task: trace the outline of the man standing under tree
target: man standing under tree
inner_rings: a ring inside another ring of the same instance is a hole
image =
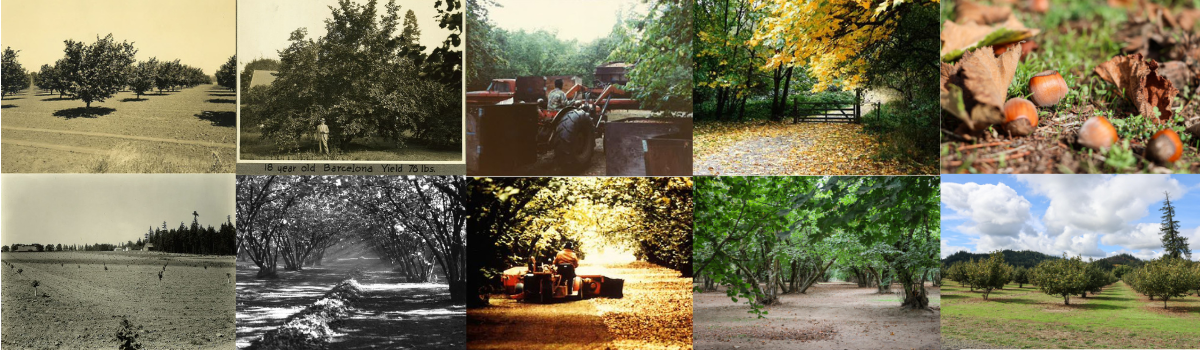
[[[565,93],[562,89],[563,83],[562,79],[556,79],[554,82],[555,89],[548,93],[548,109],[557,110],[564,108],[567,104],[567,98]]]
[[[575,271],[579,264],[578,262],[578,258],[573,250],[573,242],[566,242],[564,249],[557,254],[554,260],[554,264],[562,278],[566,283],[568,296],[572,292],[573,286],[573,281],[576,276]],[[561,80],[556,81],[556,85],[561,86]],[[568,264],[571,268],[566,268]]]
[[[1166,255],[1178,259],[1185,256],[1189,261],[1191,258],[1191,251],[1187,243],[1187,238],[1180,236],[1179,228],[1180,224],[1178,220],[1174,220],[1174,209],[1170,202],[1169,193],[1164,193],[1166,197],[1163,207],[1160,209],[1163,213],[1160,231],[1162,243]]]
[[[328,143],[329,133],[329,127],[325,124],[325,120],[323,117],[320,121],[320,125],[317,126],[317,130],[319,143],[320,152],[327,154],[329,153]]]

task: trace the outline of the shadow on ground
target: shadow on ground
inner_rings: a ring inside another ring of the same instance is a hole
[[[3,104],[1,108],[5,109],[10,108],[17,107],[17,105],[9,104]]]
[[[145,101],[148,99],[144,98],[125,98],[120,101],[122,102],[136,102]]]
[[[219,99],[212,99],[206,100],[206,102],[211,103],[226,103],[230,104],[235,103],[235,99],[223,99],[217,98]]]
[[[213,112],[215,111],[204,111],[194,116],[200,119],[208,121],[214,126],[229,127],[234,127],[236,124],[236,113],[231,111]]]
[[[60,110],[53,113],[54,116],[61,117],[68,119],[81,118],[94,118],[110,114],[115,111],[115,109],[106,107],[78,107]]]

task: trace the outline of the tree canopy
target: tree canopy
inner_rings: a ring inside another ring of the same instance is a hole
[[[2,86],[2,93],[6,95],[13,94],[30,86],[30,81],[28,73],[22,65],[17,61],[18,51],[14,50],[10,47],[6,47],[3,52],[2,63],[2,77],[3,81]]]
[[[933,177],[705,177],[698,180],[696,189],[695,274],[729,286],[727,293],[735,301],[745,299],[753,312],[765,314],[761,307],[776,302],[778,291],[803,293],[815,282],[828,278],[830,268],[835,264],[857,278],[867,278],[884,285],[893,280],[904,287],[903,307],[926,308],[928,301],[923,282],[934,280],[940,266],[937,258],[940,236],[936,223],[938,216],[938,179]],[[870,277],[859,277],[857,271],[869,271]]]

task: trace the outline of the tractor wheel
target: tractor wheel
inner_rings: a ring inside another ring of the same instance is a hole
[[[585,112],[578,110],[571,110],[566,113],[556,126],[553,140],[554,160],[562,168],[572,172],[580,170],[588,165],[594,152],[595,144],[594,132],[591,119]]]

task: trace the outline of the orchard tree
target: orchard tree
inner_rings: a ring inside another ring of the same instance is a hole
[[[1187,296],[1195,287],[1195,274],[1189,267],[1189,261],[1165,256],[1158,259],[1152,260],[1145,265],[1136,272],[1137,278],[1138,291],[1148,295],[1160,297],[1166,309],[1168,299]]]
[[[1116,279],[1122,279],[1124,276],[1126,274],[1133,271],[1133,268],[1127,265],[1119,265],[1114,267],[1111,272]]]
[[[1191,258],[1191,251],[1187,242],[1187,238],[1180,235],[1180,225],[1179,221],[1175,219],[1175,211],[1170,201],[1169,193],[1164,192],[1165,200],[1162,208],[1160,209],[1163,213],[1160,229],[1162,244],[1166,255],[1176,259],[1184,258],[1190,260]]]
[[[1064,300],[1064,305],[1069,305],[1069,299],[1071,295],[1080,294],[1084,292],[1088,286],[1087,264],[1083,262],[1080,256],[1070,258],[1064,253],[1063,258],[1043,261],[1035,269],[1033,282],[1044,294],[1062,296]]]
[[[973,288],[981,290],[985,301],[993,290],[1001,288],[1008,282],[1011,268],[1004,261],[1003,255],[999,250],[990,254],[988,259],[978,261],[968,267],[971,283]]]
[[[74,97],[83,100],[88,109],[92,102],[102,102],[111,97],[126,84],[125,75],[134,61],[134,56],[137,51],[132,44],[124,41],[119,43],[114,40],[111,33],[103,38],[98,37],[96,42],[90,45],[72,40],[65,40],[65,57],[56,66],[63,75],[66,83],[66,92]]]
[[[1028,268],[1022,267],[1015,267],[1013,274],[1013,282],[1017,283],[1019,284],[1018,288],[1023,288],[1023,284],[1026,284],[1030,282],[1030,272]]]
[[[2,93],[5,95],[11,95],[30,87],[30,80],[27,72],[21,64],[17,60],[19,50],[14,50],[7,46],[3,52],[2,63]]]
[[[158,69],[158,63],[156,58],[151,58],[147,61],[139,62],[138,65],[132,68],[127,80],[127,84],[140,100],[142,95],[154,88]]]
[[[620,41],[609,57],[609,61],[620,61],[634,64],[627,74],[629,81],[625,86],[644,107],[659,112],[678,112],[687,113],[692,111],[693,76],[692,67],[693,14],[695,1],[652,0],[650,11],[644,17],[628,21],[616,31]]]
[[[216,73],[216,81],[219,86],[232,90],[236,88],[236,81],[237,77],[236,70],[237,64],[236,55],[230,57],[228,61],[219,68]]]

